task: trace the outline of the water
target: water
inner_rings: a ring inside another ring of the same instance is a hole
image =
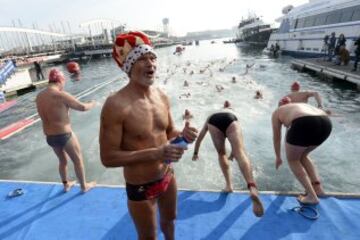
[[[305,73],[300,73],[290,68],[290,58],[272,59],[258,51],[250,49],[239,49],[231,44],[223,44],[219,40],[215,45],[203,40],[199,46],[187,46],[182,56],[173,56],[174,47],[158,49],[158,77],[155,83],[168,94],[171,102],[173,117],[179,130],[184,126],[182,115],[185,109],[189,109],[195,117],[190,122],[200,130],[208,114],[213,111],[221,108],[224,101],[229,100],[237,112],[242,126],[246,149],[253,165],[255,178],[261,190],[301,190],[300,186],[294,178],[285,161],[279,171],[275,170],[275,158],[272,141],[271,115],[280,98],[287,93],[292,82],[297,79],[304,89],[318,91],[321,95],[325,105],[340,116],[332,118],[333,131],[329,139],[310,155],[317,166],[326,191],[349,192],[359,192],[360,186],[359,172],[360,136],[360,100],[359,93],[352,87],[345,83],[337,83],[327,82]],[[97,84],[117,79],[114,83],[106,85],[81,100],[95,99],[101,104],[89,112],[71,112],[73,129],[79,138],[84,153],[87,179],[103,184],[124,184],[121,168],[107,169],[100,163],[98,137],[101,106],[108,95],[122,87],[127,81],[125,76],[117,67],[112,59],[93,60],[82,66],[82,80],[78,82],[67,81],[66,90],[75,95]],[[37,181],[59,181],[58,163],[54,153],[47,145],[42,130],[39,122],[6,140],[0,142],[0,179],[32,180]],[[193,145],[189,145],[189,149],[175,166],[179,187],[190,189],[204,189],[219,190],[224,187],[224,180],[218,163],[217,156],[209,135],[203,141],[199,154],[200,159],[196,162],[192,162]],[[40,90],[18,97],[18,105],[0,114],[0,128],[37,112],[33,101]],[[245,189],[246,185],[236,163],[232,161],[233,179],[235,189]],[[264,100],[254,100],[254,94],[259,89],[263,92]],[[246,76],[241,76],[245,71],[245,65],[255,63]],[[222,85],[225,89],[220,93],[216,89],[216,85]],[[70,162],[69,167],[70,176],[74,178],[73,168]],[[199,70],[204,70],[208,65],[211,72],[207,70],[201,74]],[[233,76],[237,78],[237,83],[230,82]],[[184,79],[189,83],[190,87],[184,87]],[[188,74],[194,70],[194,75]],[[185,97],[190,92],[190,98]],[[223,72],[218,70],[225,67]],[[64,70],[64,66],[57,66]],[[228,154],[230,148],[227,143]]]

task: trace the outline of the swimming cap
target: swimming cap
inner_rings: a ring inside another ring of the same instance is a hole
[[[299,82],[295,81],[291,86],[291,90],[294,91],[299,91],[300,90],[300,86]]]
[[[227,100],[224,102],[224,108],[230,108],[231,106],[230,102]]]
[[[291,103],[291,101],[290,97],[286,96],[284,97],[279,101],[278,106],[286,105],[287,104]]]
[[[115,42],[113,46],[113,51],[112,55],[114,59],[120,68],[125,72],[129,74],[132,66],[140,57],[147,53],[151,53],[157,56],[148,37],[144,33],[140,32],[130,32],[126,33],[117,35]]]
[[[55,69],[55,68],[51,70],[49,74],[49,83],[59,83],[57,82],[65,81],[65,78],[62,72],[57,69]]]
[[[81,72],[80,71],[80,68],[78,63],[73,61],[72,61],[68,63],[67,63],[66,67],[67,67],[68,72],[72,74],[77,73]]]

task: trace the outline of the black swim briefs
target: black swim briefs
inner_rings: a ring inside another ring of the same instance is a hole
[[[211,116],[208,121],[208,123],[214,126],[224,133],[225,137],[226,135],[226,131],[229,126],[233,121],[237,121],[238,120],[236,116],[233,113],[229,112],[219,112],[221,113],[216,113]]]
[[[332,129],[332,125],[330,119],[326,116],[304,116],[293,120],[290,127],[287,132],[286,139],[287,143],[294,145],[306,147],[311,146],[317,146],[324,142],[328,138],[330,134]]]
[[[51,147],[64,148],[67,142],[68,142],[72,135],[71,131],[70,133],[67,133],[55,135],[50,135],[46,137],[47,142]]]

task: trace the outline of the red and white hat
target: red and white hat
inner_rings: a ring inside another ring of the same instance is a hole
[[[142,56],[147,53],[151,53],[157,56],[148,37],[144,33],[140,32],[129,32],[127,33],[117,35],[113,48],[113,52],[112,55],[114,59],[118,65],[122,70],[128,74],[130,73],[131,68],[138,58]]]

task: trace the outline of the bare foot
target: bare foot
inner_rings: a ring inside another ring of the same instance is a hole
[[[65,184],[64,185],[64,192],[66,192],[70,191],[71,188],[75,185],[76,181],[69,181]]]
[[[90,182],[89,182],[85,184],[85,188],[82,188],[82,193],[84,193],[88,192],[88,191],[96,186],[96,182],[94,181]]]
[[[325,194],[324,189],[323,189],[321,184],[317,184],[319,185],[313,185],[313,187],[318,197],[322,197],[326,195]]]
[[[226,188],[222,189],[222,192],[231,193],[233,192],[233,188],[231,187],[224,187]]]
[[[305,204],[311,205],[315,205],[319,203],[319,199],[317,197],[313,197],[309,195],[311,194],[306,194],[308,195],[303,196],[305,195],[299,195],[297,198],[298,201],[302,204],[307,205]]]
[[[252,187],[250,189],[250,196],[252,200],[253,207],[253,211],[255,215],[255,216],[259,217],[263,216],[264,212],[264,209],[261,201],[258,195],[258,192],[256,188]]]

